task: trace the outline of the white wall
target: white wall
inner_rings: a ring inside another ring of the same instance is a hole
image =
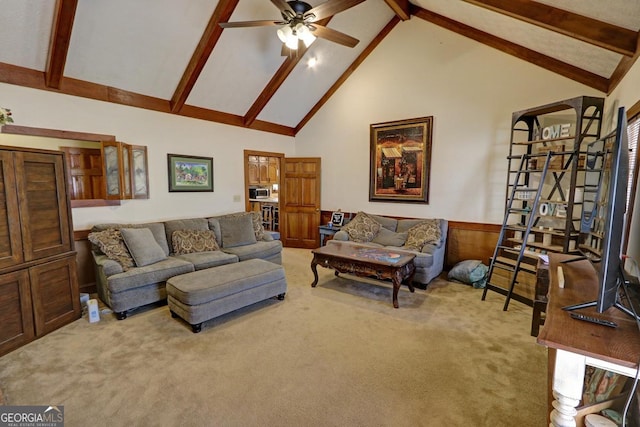
[[[150,199],[144,200],[123,201],[121,206],[109,207],[76,208],[72,211],[74,230],[87,229],[98,222],[136,222],[214,214],[244,210],[245,192],[244,188],[243,149],[277,152],[292,156],[294,152],[294,138],[162,113],[0,83],[0,105],[11,109],[16,125],[113,135],[120,141],[148,146],[148,156]],[[214,193],[169,193],[167,177],[167,153],[214,157]],[[234,196],[240,196],[240,202],[234,202]]]
[[[602,93],[417,18],[412,18],[396,27],[296,137],[296,156],[322,156],[322,210],[366,211],[374,213],[413,217],[443,217],[450,220],[501,224],[504,210],[506,171],[512,112],[582,95],[605,96]],[[369,124],[434,115],[430,194],[428,205],[369,202]]]
[[[612,122],[615,123],[613,118],[617,109],[623,105],[627,110],[640,100],[640,62],[636,62],[635,64],[625,77],[615,89],[608,97],[606,103],[607,111],[612,118]],[[637,186],[636,191],[634,210],[634,214],[629,235],[629,241],[627,254],[640,263],[640,193]]]

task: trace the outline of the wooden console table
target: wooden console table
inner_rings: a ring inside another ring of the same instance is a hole
[[[583,309],[579,311],[587,315],[612,320],[618,324],[617,329],[573,319],[562,307],[597,299],[598,281],[596,273],[590,262],[585,260],[561,265],[561,260],[572,259],[573,255],[561,254],[550,254],[549,270],[550,282],[546,319],[538,337],[537,342],[548,347],[549,361],[549,377],[552,382],[553,398],[553,409],[550,413],[550,426],[576,426],[576,409],[582,398],[583,384],[586,364],[630,377],[635,377],[640,357],[640,333],[634,319],[615,308],[611,308],[599,315],[594,308]],[[557,270],[558,264],[562,266],[565,279],[565,288],[559,288]]]

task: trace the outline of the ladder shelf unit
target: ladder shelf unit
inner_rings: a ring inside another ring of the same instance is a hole
[[[569,253],[578,251],[583,196],[586,190],[584,176],[587,145],[600,137],[603,114],[604,98],[581,96],[513,113],[509,149],[505,209],[501,230],[490,264],[487,283],[482,296],[483,301],[490,290],[506,296],[503,309],[507,310],[511,298],[532,306],[535,292],[536,268],[539,256],[551,252]]]

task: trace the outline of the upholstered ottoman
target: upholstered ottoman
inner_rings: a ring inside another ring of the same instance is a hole
[[[172,317],[179,317],[191,324],[194,333],[199,333],[203,322],[257,302],[276,296],[283,301],[287,288],[283,266],[260,259],[253,259],[236,263],[218,266],[210,269],[201,270],[176,276],[167,280],[166,285],[168,304]]]

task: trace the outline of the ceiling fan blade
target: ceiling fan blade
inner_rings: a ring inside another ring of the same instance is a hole
[[[341,32],[316,24],[311,25],[312,34],[318,37],[352,48],[356,46],[359,42],[359,40]]]
[[[296,14],[285,0],[271,0],[272,3],[283,13],[288,10],[291,14],[291,16],[295,16]]]
[[[260,20],[258,21],[249,21],[233,22],[229,22],[219,23],[220,27],[225,28],[251,27],[267,26],[282,25],[286,23],[282,21],[266,20]]]
[[[329,0],[324,2],[308,11],[305,16],[312,14],[316,16],[311,19],[309,19],[308,22],[315,22],[322,19],[332,16],[336,14],[359,4],[365,0]]]

